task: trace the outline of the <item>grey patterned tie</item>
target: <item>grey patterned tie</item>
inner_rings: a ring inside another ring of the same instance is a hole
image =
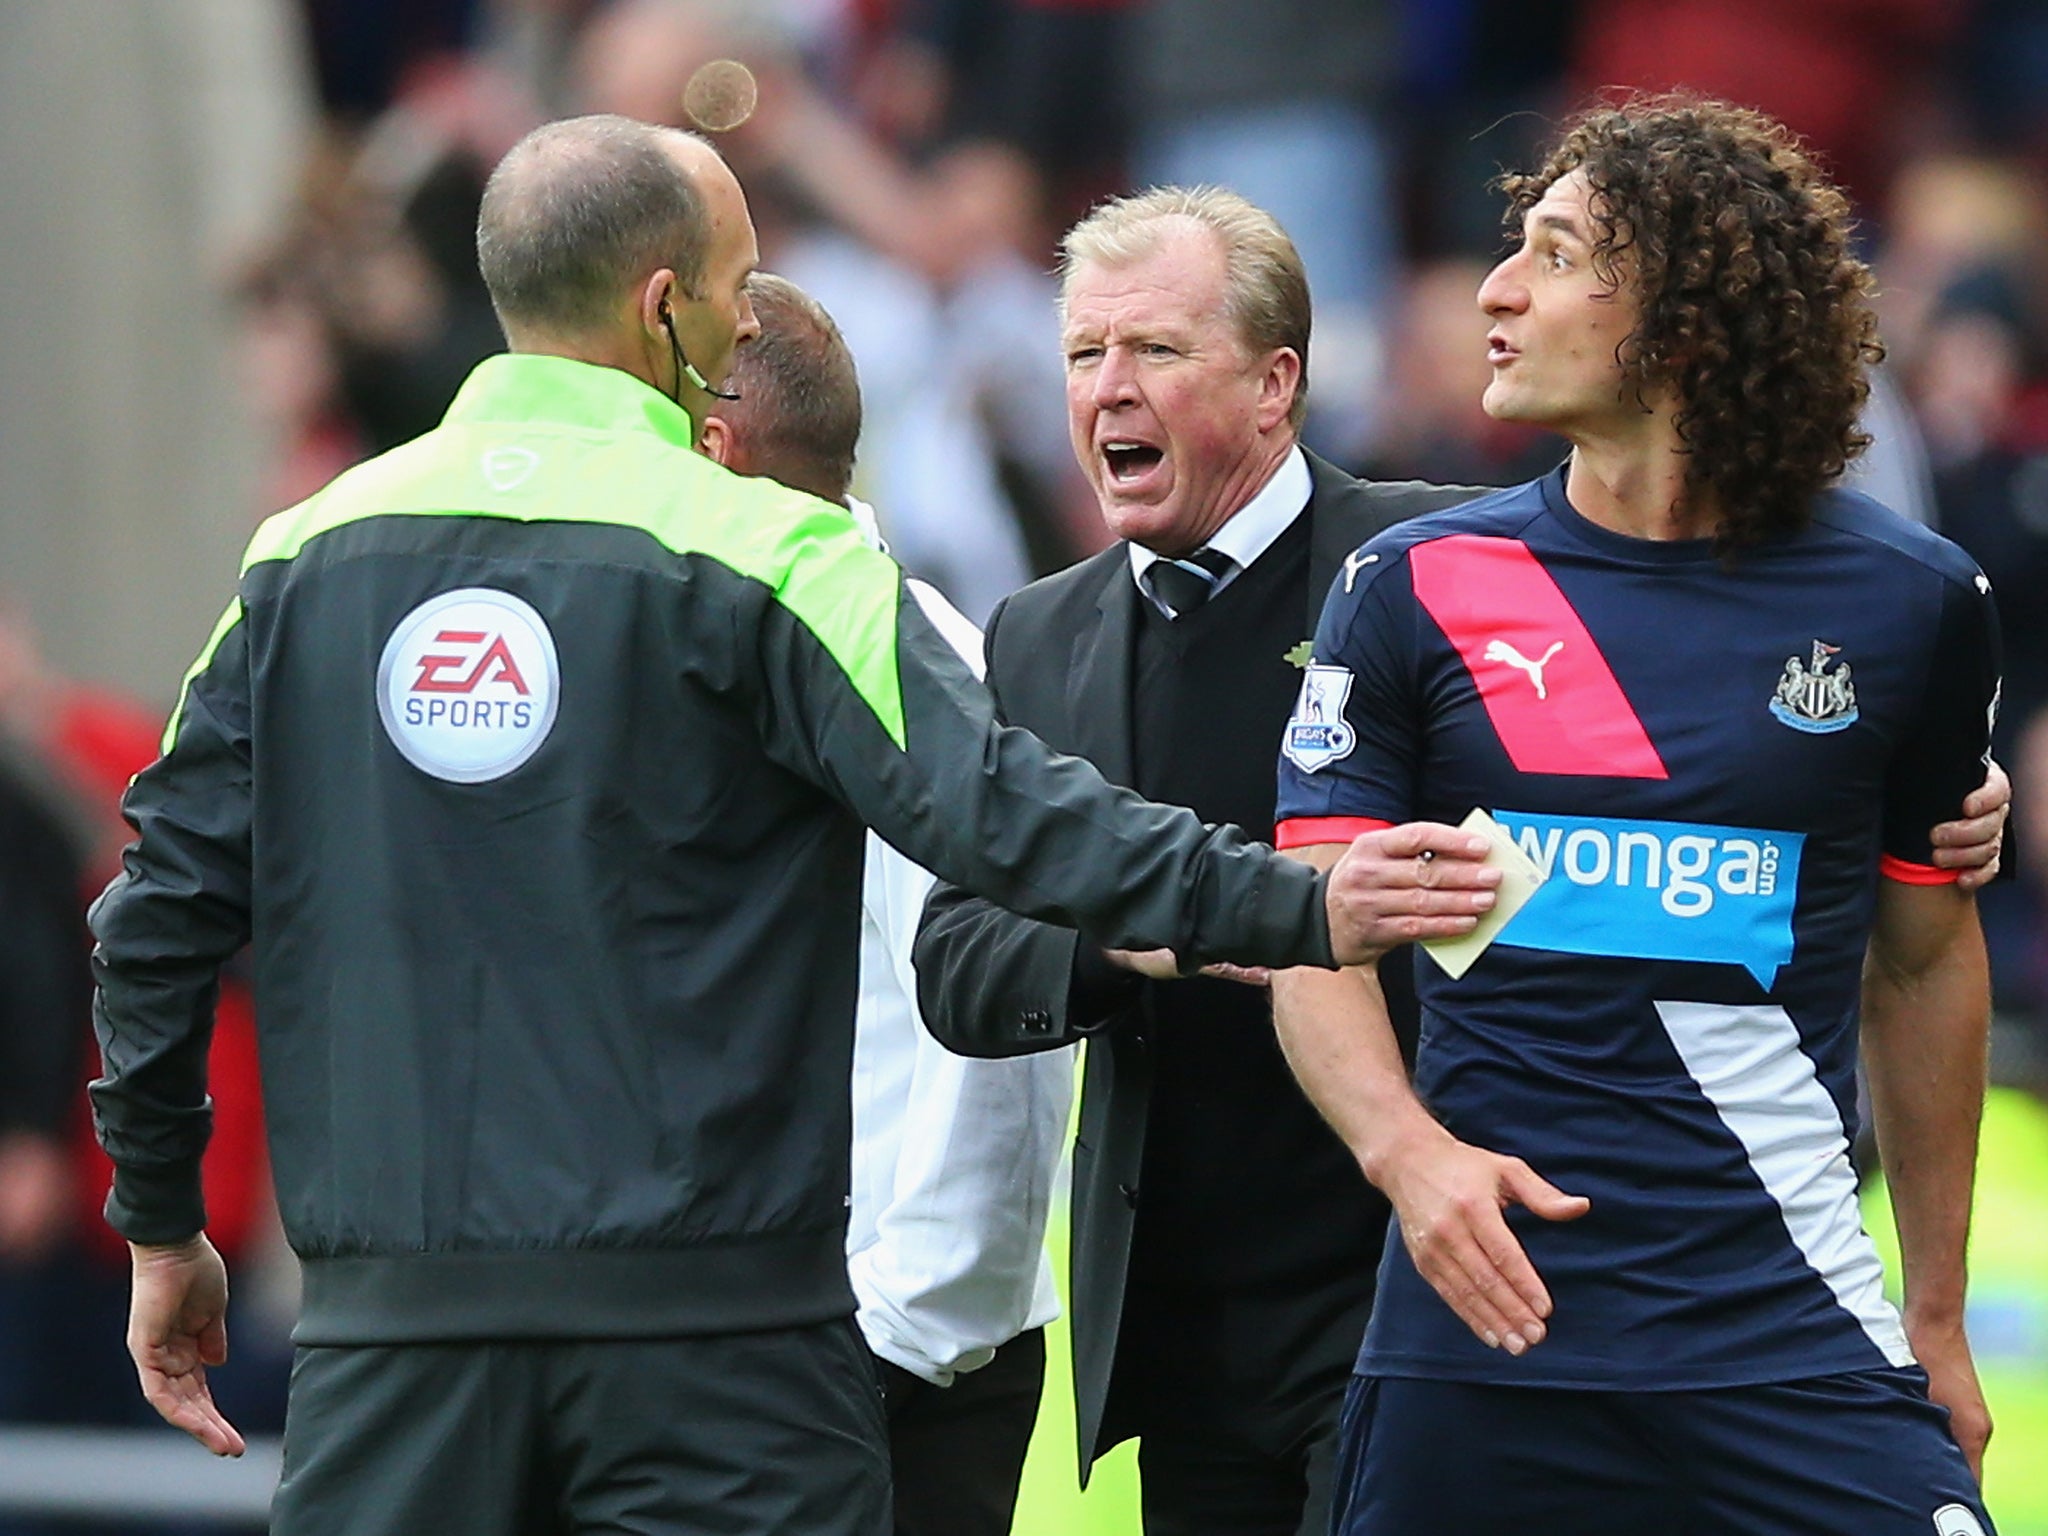
[[[1176,620],[1205,604],[1237,564],[1232,558],[1215,550],[1204,548],[1182,557],[1157,560],[1145,570],[1143,583],[1148,596]]]

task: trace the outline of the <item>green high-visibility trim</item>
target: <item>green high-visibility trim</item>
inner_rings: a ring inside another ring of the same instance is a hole
[[[346,472],[306,501],[265,521],[251,541],[242,567],[294,558],[319,535],[374,516],[452,516],[601,524],[641,530],[674,554],[707,557],[766,587],[825,647],[900,750],[907,740],[896,642],[901,572],[894,562],[868,547],[847,511],[764,479],[737,476],[694,451],[695,426],[676,404],[623,371],[552,357],[516,353],[487,359],[471,373],[438,429]]]
[[[222,642],[243,615],[242,601],[238,597],[231,601],[214,627],[201,652],[185,673],[178,690],[177,701],[161,737],[160,752],[167,755],[174,745],[187,710],[191,686],[196,678],[208,667]]]

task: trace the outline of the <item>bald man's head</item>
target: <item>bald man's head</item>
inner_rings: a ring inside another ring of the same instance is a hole
[[[830,501],[844,502],[850,487],[862,417],[858,378],[852,355],[831,316],[798,286],[775,274],[755,273],[746,285],[761,331],[735,353],[731,378],[741,397],[737,402],[719,402],[706,425],[706,451],[738,473],[763,476]]]
[[[702,282],[712,222],[703,190],[691,173],[701,156],[716,161],[716,153],[690,134],[604,114],[549,123],[527,135],[499,164],[485,187],[476,241],[480,270],[508,337],[523,329],[559,336],[588,332],[612,323],[636,283],[657,268],[672,268],[687,291]]]

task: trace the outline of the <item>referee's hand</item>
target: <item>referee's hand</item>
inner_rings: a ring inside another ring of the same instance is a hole
[[[1326,901],[1333,954],[1340,966],[1370,963],[1388,950],[1412,941],[1460,937],[1473,931],[1480,916],[1493,907],[1502,873],[1484,862],[1491,845],[1484,836],[1438,823],[1416,822],[1363,833],[1344,849],[1330,870]]]
[[[223,1364],[227,1357],[225,1314],[228,1294],[225,1266],[204,1233],[177,1245],[159,1246],[132,1244],[132,1287],[128,1342],[146,1401],[170,1424],[189,1433],[216,1456],[240,1456],[245,1448],[244,1439],[215,1406],[206,1379],[206,1366]]]

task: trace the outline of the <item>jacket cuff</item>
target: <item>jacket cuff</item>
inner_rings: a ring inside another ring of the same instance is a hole
[[[1099,1032],[1138,1000],[1143,978],[1107,959],[1100,947],[1084,937],[1077,938],[1066,1004],[1066,1029],[1069,1034],[1084,1035]]]
[[[1326,969],[1339,969],[1334,952],[1333,941],[1329,926],[1327,889],[1329,880],[1329,872],[1318,872],[1312,888],[1313,916],[1311,920],[1311,945],[1314,952],[1310,963]]]
[[[207,1222],[198,1160],[165,1167],[116,1166],[104,1216],[115,1231],[131,1242],[147,1245],[166,1245],[184,1242],[203,1230]]]
[[[1304,966],[1337,970],[1330,931],[1327,900],[1328,874],[1302,862],[1266,850],[1250,891],[1234,912],[1213,914],[1210,933],[1178,956],[1186,975],[1213,961],[1267,967],[1274,970]],[[1222,944],[1206,942],[1217,926],[1225,926],[1233,942]],[[1223,923],[1225,918],[1236,918],[1234,926]]]

